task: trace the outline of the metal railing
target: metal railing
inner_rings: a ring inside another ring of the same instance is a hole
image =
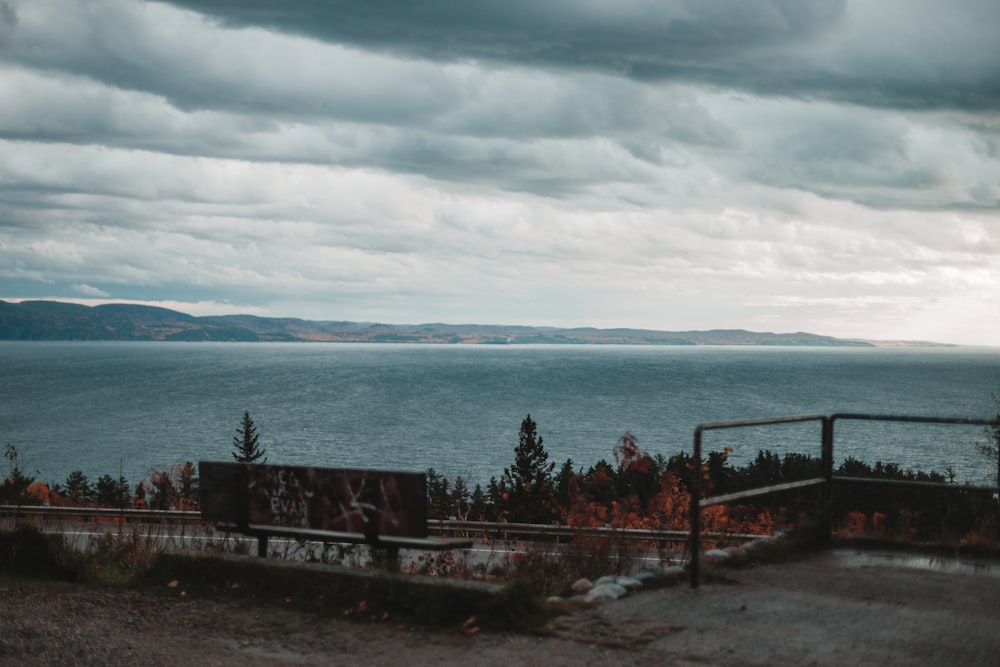
[[[511,537],[532,537],[558,541],[562,539],[572,540],[577,538],[612,539],[621,541],[686,544],[690,537],[689,531],[670,530],[617,528],[609,526],[593,527],[578,527],[566,525],[448,520],[427,520],[428,528],[431,532],[444,533],[475,533],[507,539]],[[720,533],[707,533],[713,537],[724,537],[738,541],[753,541],[766,536],[756,534]]]
[[[820,536],[828,546],[832,537],[833,498],[832,487],[836,483],[909,486],[962,491],[1000,492],[1000,486],[959,485],[926,481],[894,480],[833,476],[834,424],[839,420],[894,422],[930,424],[988,426],[993,427],[1000,425],[1000,421],[979,419],[918,416],[880,415],[853,413],[836,413],[831,415],[814,415],[755,420],[748,420],[702,424],[695,428],[693,447],[693,470],[691,488],[691,524],[690,565],[691,586],[695,588],[699,586],[701,563],[701,511],[704,507],[773,494],[790,490],[818,487],[821,493]],[[701,484],[703,473],[702,450],[702,436],[705,431],[765,426],[800,422],[819,422],[821,426],[820,457],[822,476],[795,482],[783,483],[703,499]]]
[[[85,518],[109,520],[138,521],[173,521],[181,523],[201,523],[200,512],[196,511],[139,509],[123,508],[104,508],[36,505],[0,505],[0,516],[10,516],[19,517],[36,516],[46,518]]]
[[[626,542],[641,542],[686,544],[691,536],[688,531],[640,529],[626,529],[610,527],[578,527],[563,525],[428,519],[427,524],[429,533],[440,535],[461,533],[466,534],[479,534],[507,540],[514,538],[537,538],[556,541],[579,538],[614,539]],[[172,522],[184,524],[205,524],[199,511],[128,509],[26,505],[0,505],[0,516],[21,517],[94,519],[101,521],[123,521]],[[741,541],[750,541],[762,538],[762,535],[726,533],[725,538]],[[706,533],[711,537],[723,537],[722,533]]]

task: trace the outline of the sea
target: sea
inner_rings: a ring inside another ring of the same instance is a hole
[[[614,448],[626,432],[634,435],[643,451],[666,456],[692,450],[695,427],[705,423],[841,413],[990,419],[998,413],[992,394],[1000,391],[1000,349],[961,347],[821,347],[351,344],[322,343],[0,342],[0,446],[13,445],[24,470],[49,483],[61,483],[76,469],[95,481],[100,475],[123,476],[134,485],[153,471],[188,461],[229,460],[244,410],[252,415],[269,463],[437,472],[483,484],[512,464],[521,421],[530,414],[552,462],[585,469],[602,459],[614,462]],[[983,427],[841,421],[835,423],[834,459],[891,462],[915,471],[950,471],[958,483],[991,484],[997,467],[974,446],[985,440]],[[820,456],[819,422],[705,432],[705,450],[731,449],[730,460],[737,465],[753,460],[759,450]],[[4,459],[0,471],[7,474],[11,461]]]

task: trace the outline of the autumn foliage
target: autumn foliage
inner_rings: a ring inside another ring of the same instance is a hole
[[[686,466],[690,476],[690,464],[676,458],[664,468],[651,456],[639,448],[636,438],[627,432],[612,450],[618,469],[599,468],[591,475],[577,475],[571,483],[570,503],[565,512],[565,520],[568,525],[578,527],[601,527],[677,531],[690,531],[691,494],[677,465]],[[777,521],[773,512],[746,506],[729,507],[720,505],[702,509],[702,528],[707,533],[730,533],[773,534]],[[597,499],[608,495],[603,491],[610,483],[613,474],[627,493],[602,501]],[[704,488],[711,488],[708,468],[704,468]]]

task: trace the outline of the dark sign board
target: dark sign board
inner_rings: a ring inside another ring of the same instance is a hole
[[[249,464],[201,462],[203,514],[206,519],[244,524],[276,525],[337,532],[420,538],[426,537],[426,479],[424,473]]]

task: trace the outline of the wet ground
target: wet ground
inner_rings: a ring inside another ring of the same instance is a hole
[[[674,664],[763,665],[832,665],[855,664],[902,665],[1000,665],[1000,564],[948,557],[838,549],[796,562],[723,572],[728,581],[638,595],[581,615],[593,617],[587,625],[571,619],[569,625],[585,631],[578,638],[626,634],[633,628],[643,627],[642,654]]]

